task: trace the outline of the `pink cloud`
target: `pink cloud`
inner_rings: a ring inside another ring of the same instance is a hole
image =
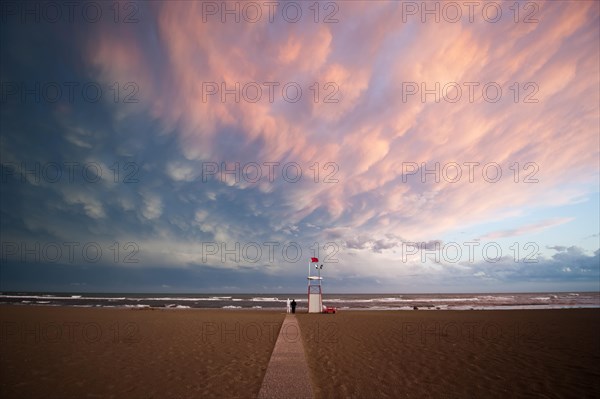
[[[338,185],[298,184],[286,187],[284,217],[294,224],[321,207],[329,213],[322,222],[344,228],[364,227],[371,221],[378,231],[417,237],[446,231],[459,225],[489,220],[519,208],[555,206],[589,191],[598,158],[598,56],[597,37],[598,3],[543,3],[537,24],[514,24],[510,17],[497,24],[476,23],[402,24],[399,7],[391,3],[342,3],[343,19],[337,24],[203,23],[198,2],[167,2],[156,5],[156,28],[164,67],[159,71],[152,68],[151,50],[135,50],[144,44],[134,34],[108,35],[93,43],[88,62],[100,67],[106,79],[135,74],[151,94],[147,111],[167,131],[177,131],[184,156],[192,161],[221,160],[232,162],[294,161],[303,164],[334,162],[339,166]],[[231,86],[236,82],[296,82],[306,89],[301,101],[292,105],[278,98],[272,103],[263,99],[256,103],[227,101],[223,104],[217,95],[204,102],[205,83],[225,81]],[[503,167],[503,177],[497,184],[484,181],[480,173],[472,184],[465,175],[458,183],[444,182],[424,184],[415,176],[405,183],[400,178],[405,162],[436,164],[478,162],[482,165],[495,161]],[[421,102],[417,95],[403,102],[402,89],[405,82],[424,82],[431,88],[438,82],[481,82],[472,104],[468,100],[465,86],[461,102]],[[315,103],[308,88],[313,82],[337,82],[342,100],[336,104]],[[509,165],[535,162],[539,167],[537,184],[515,183]],[[503,88],[502,100],[494,104],[482,100],[481,85],[497,81]],[[527,81],[536,83],[538,103],[523,104],[523,95],[533,92],[522,87]],[[519,81],[520,101],[515,105],[509,85]],[[236,147],[224,147],[221,143],[224,133],[235,138]],[[257,151],[244,151],[250,145]]]
[[[517,236],[530,233],[535,233],[549,228],[567,223],[573,220],[573,218],[555,218],[553,219],[544,220],[540,222],[523,226],[516,229],[492,232],[485,235],[480,238],[482,239],[493,239]]]

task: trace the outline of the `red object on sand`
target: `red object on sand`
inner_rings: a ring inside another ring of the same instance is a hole
[[[332,313],[334,314],[336,313],[336,309],[337,308],[333,307],[324,306],[324,310],[323,313],[332,314]]]
[[[318,262],[318,258],[312,257],[311,260],[311,262],[315,263],[313,262]]]

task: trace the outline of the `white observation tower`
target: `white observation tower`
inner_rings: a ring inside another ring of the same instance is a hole
[[[319,275],[324,265],[318,265],[318,258],[310,258],[308,273],[308,313],[323,313],[322,298],[322,292],[321,285],[322,277]],[[312,266],[313,262],[315,265],[316,275],[312,273]]]

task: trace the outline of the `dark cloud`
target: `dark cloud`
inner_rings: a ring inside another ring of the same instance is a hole
[[[600,283],[600,249],[589,255],[579,247],[573,246],[566,248],[556,246],[562,250],[550,257],[539,256],[536,262],[526,262],[521,259],[516,262],[514,258],[505,257],[496,262],[478,262],[469,269],[469,273],[474,275],[478,273],[483,277],[494,279],[500,282],[545,282],[549,281],[560,282],[587,282],[591,287]]]
[[[171,267],[122,267],[111,265],[78,265],[19,263],[8,262],[2,265],[2,276],[0,291],[44,291],[67,292],[71,291],[90,292],[253,292],[304,292],[305,288],[304,279],[288,275],[276,275],[254,269],[242,268],[235,270],[199,265],[175,269]]]

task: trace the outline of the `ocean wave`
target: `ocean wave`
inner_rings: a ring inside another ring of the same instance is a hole
[[[499,296],[487,295],[486,295],[478,297],[482,300],[489,301],[513,301],[515,300],[514,296]]]
[[[251,298],[250,301],[257,302],[282,302],[285,300],[280,300],[279,298],[275,297],[254,297],[256,298]]]
[[[426,302],[462,302],[479,301],[481,298],[473,297],[468,298],[413,298],[409,299],[395,298],[372,298],[368,299],[338,298],[328,298],[323,300],[329,302],[344,303],[376,303],[381,302],[390,303],[394,302],[403,303]]]
[[[122,297],[86,297],[79,295],[65,296],[43,295],[0,295],[0,299],[3,298],[18,299],[16,298],[33,299],[41,299],[64,300],[125,300],[128,298]],[[140,299],[146,299],[144,298],[137,298]]]
[[[3,298],[17,299],[15,298],[32,299],[42,299],[65,300],[94,300],[105,301],[103,300],[112,301],[163,301],[221,301],[232,297],[204,297],[200,298],[180,297],[88,297],[79,295],[65,296],[43,295],[0,295],[0,299]]]
[[[438,310],[497,309],[541,309],[548,305],[554,308],[600,307],[600,294],[592,292],[570,293],[540,292],[538,293],[487,293],[475,294],[471,293],[457,294],[327,294],[323,300],[324,304],[342,309],[370,310],[397,310],[412,309],[415,305],[420,309]],[[161,308],[186,308],[275,309],[284,308],[288,297],[295,300],[301,307],[307,303],[306,294],[281,294],[277,297],[255,296],[260,294],[205,295],[199,294],[167,294],[163,297],[158,294],[151,294],[146,297],[141,294],[112,294],[126,296],[99,296],[95,294],[88,295],[81,293],[44,294],[36,293],[0,293],[0,303],[5,303],[26,306],[80,306],[138,308],[156,307]],[[234,303],[241,306],[230,306]]]
[[[187,309],[192,308],[189,306],[177,304],[169,304],[164,306],[166,307],[164,308],[177,309]]]

